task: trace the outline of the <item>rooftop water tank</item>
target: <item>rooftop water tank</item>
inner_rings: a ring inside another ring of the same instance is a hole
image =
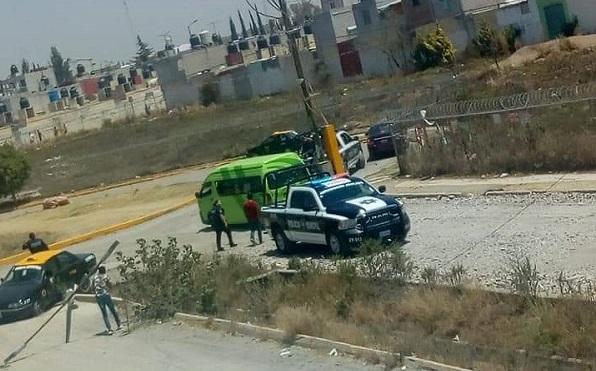
[[[229,43],[227,47],[227,50],[228,54],[235,54],[239,52],[238,44],[234,43]]]
[[[270,34],[270,44],[273,45],[280,45],[281,43],[281,39],[280,35],[276,34],[272,34],[271,36]]]
[[[244,39],[241,39],[238,44],[240,49],[241,50],[245,51],[250,49],[250,45],[248,40]]]
[[[267,38],[264,36],[260,35],[257,39],[257,45],[258,49],[266,49],[270,46],[269,45]]]
[[[81,64],[79,64],[76,66],[77,76],[79,76],[80,77],[84,75],[86,71],[85,66]]]
[[[199,37],[202,45],[208,45],[212,42],[211,38],[211,34],[209,31],[205,30],[199,33]]]
[[[125,76],[122,73],[118,75],[117,78],[118,85],[123,85],[127,83],[127,80]]]
[[[21,109],[25,109],[30,108],[30,104],[29,100],[25,97],[21,97],[19,101],[19,104]]]
[[[55,102],[60,101],[61,97],[60,91],[57,89],[55,89],[48,92],[48,97],[51,103]]]
[[[200,49],[202,44],[201,39],[198,35],[194,34],[193,33],[190,37],[190,44],[192,49]]]

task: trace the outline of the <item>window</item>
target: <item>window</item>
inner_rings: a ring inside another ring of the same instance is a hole
[[[347,144],[355,140],[350,136],[350,135],[346,133],[341,133],[340,136],[342,140],[345,144]]]
[[[216,186],[219,196],[245,195],[250,192],[253,193],[260,193],[262,190],[262,182],[260,177],[257,176],[253,177],[229,179],[218,181]]]
[[[521,14],[529,14],[530,12],[529,3],[530,2],[526,1],[520,4]]]
[[[290,208],[305,210],[309,210],[315,208],[316,208],[317,204],[312,193],[305,191],[297,191],[292,194],[291,199],[291,203]]]
[[[420,0],[412,0],[412,5],[415,6],[415,7],[420,6]]]
[[[212,186],[211,182],[206,182],[208,183],[204,183],[202,188],[200,192],[200,197],[206,197],[212,194]]]
[[[65,268],[69,268],[76,263],[77,260],[76,257],[71,254],[66,252],[62,252],[56,256],[57,261],[59,266],[64,269]]]
[[[370,25],[372,22],[370,12],[367,10],[362,10],[362,17],[364,25]]]

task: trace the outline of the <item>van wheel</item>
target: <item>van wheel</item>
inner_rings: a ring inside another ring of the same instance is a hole
[[[290,253],[293,249],[294,245],[292,241],[289,240],[281,228],[276,228],[273,232],[273,238],[275,242],[278,251],[282,254],[286,254]]]
[[[341,240],[337,235],[337,234],[333,232],[329,232],[327,236],[327,244],[331,251],[334,255],[345,255],[348,253],[347,252]]]

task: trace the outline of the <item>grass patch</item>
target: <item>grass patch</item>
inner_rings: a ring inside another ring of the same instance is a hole
[[[582,102],[560,106],[548,107],[510,114],[482,116],[439,124],[444,132],[445,141],[437,128],[427,128],[428,139],[423,147],[416,143],[411,143],[405,156],[402,160],[403,168],[407,173],[417,176],[450,174],[461,175],[496,173],[563,171],[576,171],[594,169],[596,165],[596,153],[592,144],[596,138],[596,128],[593,124],[596,116],[596,104],[589,102]]]
[[[168,318],[177,310],[217,316],[234,320],[278,327],[286,331],[289,340],[299,334],[313,335],[365,346],[403,352],[412,352],[429,357],[454,361],[466,367],[479,360],[461,359],[445,353],[445,344],[454,347],[453,339],[500,355],[490,361],[511,367],[510,356],[520,349],[548,360],[551,355],[580,358],[592,362],[596,357],[596,305],[586,298],[548,299],[535,297],[530,301],[522,296],[491,292],[461,286],[420,285],[407,284],[398,277],[380,276],[369,277],[356,273],[363,269],[363,256],[353,261],[337,260],[333,269],[325,269],[312,263],[299,265],[300,273],[292,279],[275,276],[248,283],[243,279],[264,272],[265,268],[251,265],[245,258],[234,256],[218,257],[209,261],[192,251],[190,246],[179,247],[173,238],[168,243],[140,241],[137,256],[118,256],[122,264],[120,273],[125,280],[120,288],[127,297],[142,302],[146,307],[146,318]],[[445,274],[444,280],[460,281],[461,269],[457,266]],[[395,260],[395,252],[379,253],[390,261]],[[526,365],[525,369],[539,369],[538,365]],[[475,358],[482,358],[477,349]]]

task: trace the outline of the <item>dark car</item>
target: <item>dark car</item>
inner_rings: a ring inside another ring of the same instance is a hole
[[[293,152],[300,153],[302,148],[303,140],[301,135],[294,131],[283,131],[274,133],[257,146],[249,149],[246,154],[250,157],[275,154],[287,152]]]
[[[66,251],[55,250],[41,252],[30,256],[17,263],[9,272],[0,285],[0,322],[11,321],[38,315],[62,300],[65,290],[75,284],[79,284],[90,272],[96,264],[96,257],[92,254],[73,254]],[[88,281],[82,288],[87,290],[90,286]]]
[[[367,133],[367,143],[370,159],[374,159],[395,154],[395,150],[393,140],[391,122],[383,122],[372,125]]]

